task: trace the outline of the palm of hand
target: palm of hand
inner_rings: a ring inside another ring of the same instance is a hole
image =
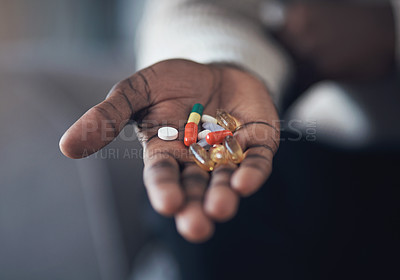
[[[139,72],[114,86],[106,100],[92,108],[67,131],[59,143],[63,153],[72,158],[79,158],[99,150],[110,142],[130,120],[135,121],[137,133],[144,148],[144,180],[150,200],[155,210],[164,215],[174,215],[178,231],[189,241],[197,242],[207,240],[213,233],[213,221],[226,221],[235,215],[239,200],[239,195],[249,195],[258,189],[271,173],[273,155],[278,147],[279,133],[273,125],[278,118],[272,102],[263,84],[247,73],[231,67],[212,65],[204,65],[184,60],[171,60],[158,63]],[[239,167],[232,164],[217,166],[211,175],[198,167],[189,157],[187,148],[183,143],[183,128],[192,107],[196,103],[204,104],[204,114],[214,115],[217,108],[223,108],[240,120],[243,125],[234,135],[246,151],[246,157]],[[157,129],[164,125],[173,126],[180,131],[178,139],[174,141],[163,141],[157,137]],[[94,125],[96,129],[86,129]]]

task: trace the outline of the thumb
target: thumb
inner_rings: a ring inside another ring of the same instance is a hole
[[[120,132],[127,123],[139,112],[149,106],[150,102],[150,91],[147,76],[151,75],[152,71],[148,71],[148,68],[134,74],[134,75],[118,83],[113,87],[105,100],[90,109],[67,130],[62,137],[59,144],[60,149],[65,156],[72,158],[82,158],[98,151],[112,141]]]

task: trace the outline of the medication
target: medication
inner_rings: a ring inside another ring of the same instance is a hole
[[[207,134],[211,133],[211,131],[209,130],[204,130],[198,133],[198,139],[201,140],[206,138]]]
[[[212,132],[216,131],[220,131],[225,130],[225,129],[217,124],[206,122],[208,123],[203,123],[202,127],[206,130],[210,130]]]
[[[202,114],[204,109],[202,105],[200,103],[196,103],[193,107],[188,119],[188,123],[193,122],[197,124],[198,125],[201,119]]]
[[[209,150],[211,160],[218,164],[223,164],[228,162],[229,160],[229,156],[226,151],[225,147],[222,145],[215,145]]]
[[[197,141],[198,129],[198,125],[200,121],[203,110],[204,109],[202,105],[198,103],[196,103],[193,107],[188,119],[188,121],[185,127],[185,131],[184,144],[187,146],[189,146]]]
[[[236,164],[241,162],[244,158],[243,150],[242,149],[240,145],[237,141],[233,136],[227,136],[224,140],[224,145],[232,161],[232,162],[236,163]]]
[[[191,123],[187,123],[185,127],[185,131],[184,144],[187,146],[189,146],[197,141],[198,127],[196,123],[190,122]]]
[[[201,139],[201,140],[197,142],[197,144],[206,149],[210,146],[209,145],[206,141],[206,139]]]
[[[168,141],[174,140],[177,139],[178,135],[178,130],[172,127],[161,127],[158,131],[158,137],[163,140]]]
[[[205,123],[212,123],[217,124],[217,120],[213,117],[209,115],[204,114],[201,119],[202,122]]]
[[[189,150],[190,154],[193,156],[194,160],[197,164],[201,168],[206,171],[212,171],[214,168],[214,163],[211,159],[207,151],[197,143],[195,143],[190,145]]]
[[[233,132],[236,128],[238,124],[235,118],[225,111],[221,109],[218,109],[216,113],[216,115],[217,123],[224,128]]]
[[[226,136],[227,137],[228,135],[232,136],[233,135],[231,131],[227,130],[222,130],[224,131],[218,131],[209,133],[206,135],[206,139],[207,143],[211,145],[218,144],[222,143]]]

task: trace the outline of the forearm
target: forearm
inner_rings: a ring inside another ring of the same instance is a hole
[[[193,1],[173,0],[171,1],[149,1],[145,10],[140,31],[137,40],[137,67],[142,68],[162,60],[173,58],[183,58],[193,60],[201,63],[228,62],[240,65],[263,79],[267,86],[276,104],[279,105],[280,95],[288,81],[291,69],[289,59],[271,38],[267,37],[256,17],[249,17],[249,9],[244,9],[241,13],[239,5],[252,6],[256,1],[236,2],[236,10],[220,1]]]

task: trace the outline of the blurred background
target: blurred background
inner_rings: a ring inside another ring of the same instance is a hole
[[[121,139],[114,142],[108,147],[111,154],[120,148],[119,158],[104,154],[77,161],[69,160],[59,152],[58,142],[63,132],[82,114],[92,106],[102,100],[114,83],[134,73],[134,44],[135,28],[140,17],[141,1],[119,0],[115,1],[99,0],[0,0],[0,115],[2,120],[0,129],[0,279],[126,279],[130,276],[134,256],[143,245],[148,237],[142,226],[143,215],[137,210],[147,206],[142,183],[142,162],[138,155],[141,150],[132,129],[127,128],[123,145]],[[123,157],[124,151],[133,153]]]
[[[290,105],[284,119],[319,120],[312,128],[323,144],[310,141],[299,141],[293,149],[289,141],[283,142],[273,181],[279,187],[262,190],[258,196],[243,201],[239,215],[233,222],[219,225],[214,241],[203,251],[177,238],[172,219],[161,219],[151,209],[143,188],[141,148],[131,127],[127,127],[120,136],[102,151],[86,159],[70,161],[59,152],[58,142],[64,131],[88,109],[104,99],[109,89],[117,82],[135,72],[134,40],[144,0],[0,0],[0,279],[59,279],[111,280],[126,279],[180,279],[178,265],[160,242],[158,234],[170,235],[178,242],[182,260],[190,256],[186,269],[189,276],[195,263],[202,265],[196,256],[216,257],[221,263],[225,255],[218,255],[213,246],[224,243],[227,252],[237,245],[249,255],[264,257],[263,244],[276,254],[268,260],[279,276],[285,268],[284,261],[288,254],[275,244],[294,244],[299,252],[307,251],[311,243],[318,252],[333,250],[336,259],[342,259],[341,248],[352,248],[344,264],[357,269],[352,260],[367,251],[372,255],[387,255],[395,264],[399,257],[399,195],[398,160],[400,137],[398,105],[400,101],[400,87],[398,78],[389,77],[377,82],[360,85],[334,83],[325,81],[314,86]],[[317,231],[314,221],[322,222],[328,239],[321,241],[297,239],[290,235],[281,234],[280,230],[294,226],[293,232],[309,238],[308,232]],[[251,247],[246,245],[250,238],[245,233],[239,243],[231,234],[238,226],[256,234]],[[272,228],[259,230],[255,225],[266,220],[273,224]],[[360,257],[359,268],[376,261]],[[264,217],[252,215],[267,204]],[[344,211],[332,214],[339,201]],[[296,213],[301,207],[305,208],[305,219]],[[226,259],[226,267],[239,267]],[[371,235],[379,241],[370,245]],[[309,127],[297,127],[298,131],[306,131]],[[289,176],[281,170],[295,171]],[[323,274],[325,266],[316,264]],[[313,199],[309,198],[308,193],[317,193]],[[367,230],[370,236],[360,237]],[[321,185],[328,191],[322,194]],[[374,93],[379,89],[379,99]]]

